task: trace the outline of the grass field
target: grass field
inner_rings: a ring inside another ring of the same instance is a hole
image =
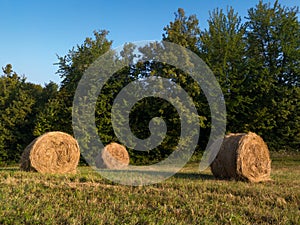
[[[36,173],[20,172],[17,167],[0,168],[0,224],[300,224],[300,154],[272,153],[272,182],[256,184],[232,181],[215,180],[210,171],[198,173],[198,164],[195,160],[191,162],[179,173],[162,183],[149,186],[133,187],[114,184],[103,178],[88,167],[80,167],[77,175],[44,175]]]

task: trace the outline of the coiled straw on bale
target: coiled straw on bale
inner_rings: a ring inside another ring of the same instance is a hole
[[[257,182],[266,181],[270,180],[271,162],[268,148],[266,144],[261,137],[253,133],[249,132],[248,134],[243,133],[233,134],[226,135],[224,139],[220,150],[217,156],[211,165],[211,169],[214,176],[218,178],[233,179],[240,180],[244,180],[252,182]]]
[[[21,159],[21,164],[20,166],[21,170],[30,171],[36,171],[42,173],[57,173],[61,174],[68,173],[76,173],[76,168],[78,164],[80,156],[80,152],[79,147],[77,142],[71,135],[61,132],[48,132],[32,141],[26,148],[23,153]]]
[[[129,155],[125,147],[124,146],[113,142],[109,144],[105,146],[105,147],[101,152],[96,158],[96,164],[97,168],[117,169],[121,169],[126,168],[129,164]]]

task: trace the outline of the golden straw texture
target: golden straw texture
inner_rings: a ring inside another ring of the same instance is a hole
[[[122,145],[113,142],[105,146],[105,147],[97,157],[96,160],[96,165],[98,168],[117,169],[122,169],[128,166],[129,164],[129,155],[125,147]]]
[[[242,180],[253,182],[257,182],[266,181],[270,180],[271,166],[271,162],[268,148],[266,144],[261,137],[254,133],[250,132],[247,134],[243,133],[233,134],[226,135],[224,139],[220,150],[217,156],[211,165],[211,170],[215,177],[220,178]]]
[[[52,174],[57,173],[61,174],[68,173],[76,173],[76,169],[79,161],[80,155],[79,145],[75,139],[71,135],[61,132],[48,132],[32,141],[26,148],[23,153],[21,158],[21,162],[20,169],[27,171],[36,171],[42,173],[50,173]]]

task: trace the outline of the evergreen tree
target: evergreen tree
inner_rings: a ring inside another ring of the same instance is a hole
[[[243,125],[243,121],[247,117],[248,105],[251,100],[244,93],[244,89],[247,88],[244,83],[245,79],[245,73],[246,69],[244,55],[245,57],[245,43],[243,39],[245,30],[240,18],[237,13],[235,13],[233,8],[228,8],[226,14],[224,13],[222,9],[216,9],[211,12],[208,22],[208,29],[205,29],[201,34],[200,49],[202,58],[212,70],[218,81],[222,89],[225,98],[227,110],[227,132],[240,132],[244,130]]]
[[[299,149],[299,135],[300,131],[299,126],[299,75],[300,70],[299,66],[300,58],[300,24],[297,15],[299,13],[298,8],[289,8],[281,6],[277,0],[272,7],[270,3],[264,3],[261,0],[255,8],[251,8],[248,12],[246,35],[247,45],[246,51],[247,65],[249,69],[247,75],[247,94],[254,100],[249,111],[248,129],[253,130],[264,136],[264,137],[274,149],[291,147]]]
[[[169,66],[164,65],[163,69],[158,68],[154,66],[153,70],[156,71],[159,69],[162,71],[163,76],[169,78],[174,82],[181,86],[189,95],[193,100],[198,112],[199,118],[199,125],[202,129],[201,134],[199,141],[200,149],[204,149],[210,131],[210,111],[207,100],[204,94],[199,85],[191,76],[176,68]],[[164,28],[163,41],[171,42],[179,45],[190,50],[201,57],[200,48],[201,41],[200,37],[201,35],[201,31],[199,27],[199,22],[196,15],[187,16],[183,8],[179,8],[175,14],[175,18],[173,22],[172,22]],[[180,59],[181,56],[176,56]],[[186,62],[187,64],[190,62]]]
[[[59,67],[58,73],[62,79],[61,86],[58,95],[55,100],[51,101],[48,105],[49,109],[46,110],[55,110],[55,114],[59,116],[59,121],[61,122],[54,121],[51,123],[50,128],[58,130],[62,129],[66,132],[72,134],[72,107],[74,95],[78,84],[86,69],[99,57],[110,49],[112,44],[112,41],[107,40],[108,31],[103,30],[101,31],[94,31],[94,38],[86,38],[82,45],[77,45],[77,49],[73,48],[67,55],[63,57],[59,57],[59,62],[57,63]]]
[[[12,69],[12,67],[9,63],[3,70],[3,74],[0,79],[0,143],[0,160],[9,162],[18,162],[19,159],[25,147],[31,142],[34,119],[33,118],[36,99],[34,93],[41,90],[41,86],[28,83],[26,83],[26,78],[18,76]]]

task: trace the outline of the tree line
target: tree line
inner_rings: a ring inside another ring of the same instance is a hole
[[[211,12],[207,21],[209,26],[205,29],[201,29],[196,15],[187,15],[182,8],[175,13],[175,19],[163,28],[162,40],[172,42],[182,46],[194,52],[210,67],[220,84],[225,98],[227,114],[227,132],[242,132],[253,131],[262,136],[271,150],[285,150],[300,151],[300,85],[299,81],[300,67],[300,23],[298,17],[299,9],[282,6],[277,0],[273,5],[260,1],[256,6],[248,10],[248,16],[243,20],[231,7],[226,10],[216,9]],[[62,80],[60,84],[51,82],[43,86],[27,82],[25,77],[20,76],[14,72],[11,64],[2,68],[3,74],[0,78],[0,158],[1,164],[18,161],[25,147],[36,137],[46,132],[58,130],[72,134],[72,105],[76,88],[86,69],[99,57],[111,49],[113,41],[107,38],[108,30],[94,31],[93,37],[88,37],[83,43],[70,50],[68,54],[58,58],[58,74]],[[102,89],[97,101],[95,115],[98,132],[101,141],[106,144],[112,141],[118,141],[111,123],[111,110],[114,99],[124,86],[135,80],[148,77],[154,74],[170,79],[180,85],[193,99],[199,115],[199,124],[201,131],[197,151],[204,150],[211,129],[210,111],[207,100],[200,87],[189,75],[171,66],[156,62],[150,61],[141,63],[132,64],[115,73],[108,81]],[[129,149],[132,162],[138,164],[158,161],[170,154],[176,146],[180,132],[180,120],[176,111],[172,105],[165,100],[153,97],[149,97],[137,102],[130,113],[130,123],[133,133],[140,138],[146,138],[150,135],[148,126],[151,119],[155,117],[160,117],[164,119],[168,127],[166,137],[160,146],[152,151],[136,153],[133,149]],[[132,55],[132,47],[129,43],[123,53]]]

